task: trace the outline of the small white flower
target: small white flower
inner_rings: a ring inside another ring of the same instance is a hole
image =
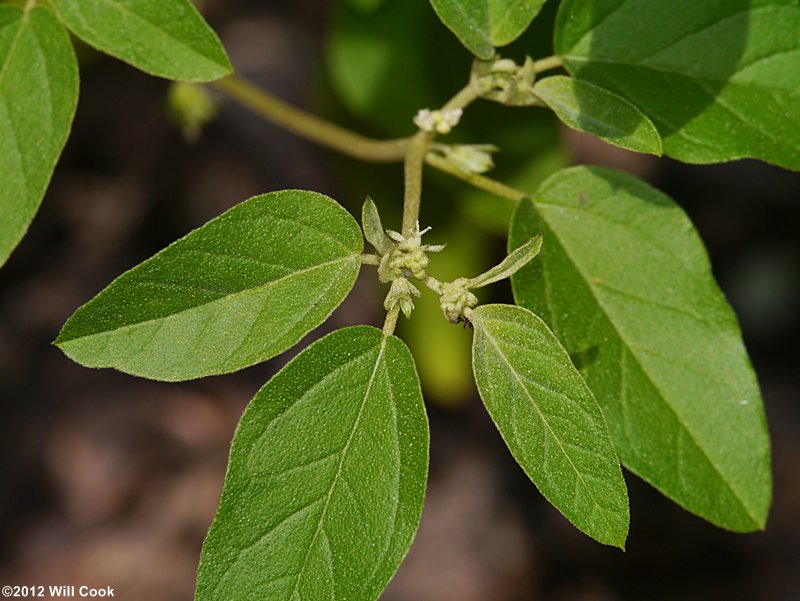
[[[458,123],[463,113],[463,109],[459,108],[442,111],[440,110],[432,110],[427,109],[420,109],[413,120],[415,125],[424,131],[431,132],[435,131],[440,134],[448,134]]]
[[[434,113],[427,108],[425,109],[420,109],[413,120],[414,124],[421,129],[428,132],[432,132],[435,127]]]
[[[436,129],[439,134],[447,134],[458,124],[463,113],[463,109],[459,108],[439,112],[442,118],[436,123]]]

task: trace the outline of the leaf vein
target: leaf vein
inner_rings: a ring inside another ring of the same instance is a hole
[[[334,490],[342,476],[342,472],[345,459],[356,432],[360,425],[376,375],[381,363],[386,346],[386,338],[384,337],[381,344],[372,373],[369,380],[352,429],[342,451],[336,474],[332,480],[324,502],[323,509],[314,535],[302,563],[301,569],[295,581],[292,593],[293,596],[298,590],[299,585],[308,563],[312,548],[323,527]]]
[[[489,331],[485,328],[481,328],[486,338],[490,341],[516,381],[522,387],[523,391],[530,401],[531,406],[539,417],[541,422],[552,438],[557,444],[576,476],[584,486],[593,504],[597,506],[600,506],[592,491],[583,481],[582,473],[578,469],[563,444],[561,440],[555,433],[533,397],[525,386],[520,374],[516,370],[510,362],[505,354]],[[603,511],[602,516],[607,526],[611,527],[611,523],[608,515]]]

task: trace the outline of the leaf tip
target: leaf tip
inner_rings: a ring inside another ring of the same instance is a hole
[[[494,46],[490,46],[487,48],[483,48],[479,50],[471,48],[471,50],[475,56],[485,61],[493,59],[495,55],[495,50]]]
[[[663,142],[661,137],[654,125],[653,130],[655,136],[651,143],[646,146],[648,147],[642,151],[645,153],[660,158],[664,156]]]

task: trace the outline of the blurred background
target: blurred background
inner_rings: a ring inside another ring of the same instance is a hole
[[[314,189],[338,200],[357,216],[367,194],[377,202],[388,228],[399,228],[403,173],[398,165],[365,165],[314,146],[264,122],[220,97],[220,116],[191,144],[170,121],[166,107],[168,84],[81,46],[81,97],[73,131],[40,212],[24,241],[0,274],[0,584],[64,584],[112,586],[121,600],[191,600],[201,543],[216,508],[234,427],[248,400],[298,349],[236,374],[180,384],[150,382],[107,370],[88,370],[73,363],[50,344],[69,315],[122,272],[250,195],[286,188]],[[476,395],[469,365],[470,331],[446,324],[429,294],[399,331],[416,356],[431,419],[431,475],[420,532],[411,552],[383,597],[386,601],[647,600],[798,600],[800,591],[800,175],[752,161],[700,168],[628,153],[561,129],[545,111],[478,102],[469,109],[452,139],[501,146],[492,176],[531,192],[546,175],[573,162],[601,164],[633,172],[673,196],[690,214],[708,247],[719,283],[736,311],[761,384],[773,442],[774,501],[766,532],[743,535],[724,532],[685,512],[628,472],[632,527],[625,552],[603,547],[577,531],[540,496],[508,453]],[[439,106],[466,82],[471,60],[425,2],[404,0],[277,1],[205,0],[201,8],[222,39],[238,72],[290,102],[374,137],[409,135],[417,108]],[[428,169],[423,197],[422,224],[433,226],[428,243],[448,242],[447,251],[433,258],[430,271],[440,279],[476,274],[501,258],[511,205]],[[381,325],[383,290],[368,267],[345,304],[303,344],[335,328],[360,323]],[[531,30],[503,53],[514,58],[551,55],[549,30],[556,4],[551,2]],[[508,283],[491,288],[482,300],[510,301]],[[436,351],[423,342],[436,338]]]

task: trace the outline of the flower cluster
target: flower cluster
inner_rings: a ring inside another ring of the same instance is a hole
[[[401,277],[412,276],[423,281],[427,275],[426,271],[429,261],[426,253],[433,252],[439,252],[444,249],[444,245],[430,245],[422,244],[421,238],[430,228],[420,231],[418,222],[413,232],[407,237],[395,231],[387,230],[387,234],[395,243],[389,251],[381,257],[378,269],[379,280],[383,282],[391,282]]]
[[[438,152],[450,163],[465,173],[469,173],[482,174],[494,168],[494,163],[491,154],[500,150],[495,145],[488,144],[446,145],[437,145],[432,145],[432,151]]]
[[[388,311],[398,303],[404,315],[409,318],[414,307],[412,298],[421,296],[420,291],[404,277],[399,277],[393,281],[389,292],[384,301],[384,308]]]
[[[426,132],[431,132],[435,131],[440,134],[448,134],[459,122],[463,112],[461,108],[445,110],[431,110],[426,108],[418,111],[413,120],[415,125]]]
[[[393,244],[382,254],[378,266],[378,274],[380,282],[391,282],[391,288],[384,301],[384,306],[387,311],[398,305],[407,318],[414,307],[413,298],[421,295],[420,291],[408,280],[410,276],[424,281],[427,276],[426,270],[429,260],[426,253],[431,252],[440,252],[445,245],[430,245],[422,244],[422,237],[430,228],[420,231],[418,222],[409,236],[404,236],[396,231],[386,230],[386,234]]]
[[[478,301],[477,297],[466,288],[469,282],[468,278],[459,278],[450,283],[441,283],[440,307],[448,321],[451,323],[457,323],[463,318],[465,311],[477,305]]]
[[[511,59],[499,59],[488,61],[476,61],[473,67],[472,80],[482,97],[512,106],[528,106],[541,104],[540,99],[533,93],[533,86],[536,79],[536,72],[534,62],[530,57],[527,57],[522,65],[518,65]]]

